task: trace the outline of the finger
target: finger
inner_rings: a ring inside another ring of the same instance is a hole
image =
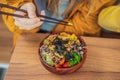
[[[19,28],[19,29],[23,29],[24,27],[23,26],[19,21],[15,20],[15,22],[14,22],[16,26],[20,27]]]
[[[42,10],[40,15],[45,15],[45,10]],[[40,17],[40,19],[44,20],[46,18]]]
[[[33,3],[29,3],[29,6],[28,4],[26,8],[28,13],[29,18],[35,18],[36,16],[36,9],[34,4]]]
[[[40,26],[42,23],[40,22],[37,23],[32,25],[24,25],[20,23],[20,22],[16,20],[15,22],[15,26],[16,25],[20,28],[18,29],[30,30]]]
[[[27,18],[18,18],[16,19],[22,23],[22,24],[27,25],[32,25],[37,23],[40,22],[40,18],[35,18],[31,19]]]
[[[15,11],[14,14],[22,15],[25,16],[26,14],[26,13],[19,11]],[[18,17],[12,17],[15,19],[20,18]]]
[[[29,27],[28,25],[25,25],[21,23],[19,22],[21,21],[15,20],[15,25],[19,27],[19,29],[26,30],[28,29],[26,28]],[[27,27],[26,27],[26,26],[27,26]]]
[[[29,28],[26,30],[30,30],[33,29],[37,27],[41,27],[39,26],[43,23],[41,22],[39,22],[33,25],[29,25]]]
[[[41,25],[43,22],[38,22],[35,24],[29,25],[25,25],[21,23],[21,22],[16,20],[15,23],[16,27],[17,26],[21,29],[30,30],[35,28]]]

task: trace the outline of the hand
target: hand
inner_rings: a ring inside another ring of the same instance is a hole
[[[29,13],[27,14],[28,16],[30,18],[22,18],[14,17],[15,21],[15,25],[17,25],[20,29],[29,30],[33,29],[40,26],[40,25],[44,22],[39,20],[44,18],[40,18],[36,16],[36,9],[33,3],[27,3],[20,7],[20,8],[25,10]],[[25,16],[26,14],[26,13],[20,11],[16,11],[14,14],[22,15]],[[45,11],[43,11],[45,10],[41,11],[41,15],[45,15]]]

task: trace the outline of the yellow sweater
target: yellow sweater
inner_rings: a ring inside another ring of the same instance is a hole
[[[83,3],[79,2],[72,11],[66,18],[65,20],[69,20],[69,21],[73,22],[74,26],[72,27],[68,26],[58,25],[56,27],[53,31],[54,32],[59,32],[63,31],[75,33],[80,35],[95,36],[99,36],[100,34],[101,29],[97,22],[97,20],[98,16],[97,16],[101,10],[102,9],[111,5],[115,3],[116,1],[117,0],[87,0],[91,2],[87,3]],[[10,31],[14,33],[14,46],[18,38],[18,36],[22,33],[30,32],[34,33],[40,30],[40,27],[34,28],[36,29],[28,30],[20,30],[19,27],[14,24],[14,20],[13,17],[4,15],[2,15],[4,21]],[[16,7],[18,7],[23,4],[27,2],[31,2],[33,0],[1,0],[0,3],[2,3],[10,5]],[[14,13],[14,11],[9,9],[3,8],[0,10],[7,12]],[[91,3],[92,3],[94,4],[90,4]],[[92,2],[94,1],[94,3]]]

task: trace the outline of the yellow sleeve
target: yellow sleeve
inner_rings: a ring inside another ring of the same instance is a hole
[[[2,15],[2,17],[5,23],[10,31],[13,32],[14,36],[14,46],[16,42],[16,40],[17,40],[19,35],[22,33],[26,32],[30,32],[34,33],[38,31],[40,28],[41,27],[34,28],[36,29],[28,30],[23,30],[19,29],[19,27],[14,24],[14,20],[12,16]],[[18,7],[27,2],[31,2],[34,0],[1,0],[0,3],[7,4],[11,6]],[[9,9],[5,8],[1,8],[1,12],[2,11],[10,13],[14,13],[14,10]]]
[[[74,33],[78,35],[91,36],[100,36],[101,30],[101,28],[98,24],[98,15],[99,13],[102,9],[112,5],[117,1],[115,0],[86,0],[89,2],[80,2],[75,6],[70,14],[67,18],[69,19],[69,21],[73,23],[73,26],[71,26],[73,27],[60,25],[56,26],[55,30],[54,28],[54,32],[58,32],[59,30],[59,32],[63,31],[71,33]],[[104,20],[104,17],[103,18]]]
[[[99,15],[98,22],[100,26],[107,30],[114,31],[115,32],[119,32],[120,34],[120,5],[115,5],[117,6],[112,6],[105,9],[101,11],[101,13]]]
[[[35,32],[39,30],[39,28],[36,28],[32,30],[21,30],[14,24],[14,20],[12,16],[2,15],[4,21],[10,31],[14,33],[18,33],[29,32]],[[20,5],[25,3],[28,2],[32,2],[32,0],[2,0],[0,3],[2,3],[10,5],[15,7],[19,7]],[[0,9],[5,12],[14,13],[14,10],[9,9],[5,8]]]

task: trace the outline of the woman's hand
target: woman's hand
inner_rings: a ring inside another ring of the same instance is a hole
[[[40,18],[36,16],[36,8],[35,8],[35,5],[33,3],[27,3],[25,4],[19,8],[26,10],[29,13],[27,14],[29,18],[18,18],[18,17],[14,17],[15,20],[15,25],[17,25],[20,29],[29,30],[33,29],[40,26],[44,22],[40,21],[41,18]],[[25,16],[26,15],[26,13],[20,11],[16,11],[14,14],[22,15]],[[43,11],[41,11],[41,15],[45,15],[45,11],[44,10]],[[43,19],[43,18],[42,19]]]

